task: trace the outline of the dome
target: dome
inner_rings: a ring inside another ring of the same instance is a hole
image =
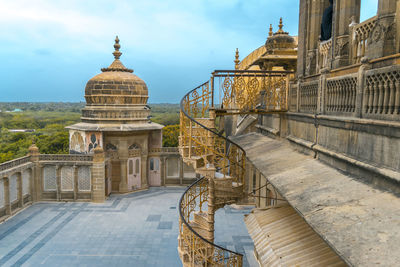
[[[272,33],[272,24],[270,27],[270,33],[265,44],[266,49],[268,54],[269,53],[273,53],[274,50],[289,49],[295,49],[296,47],[296,43],[295,39],[291,36],[290,36],[288,32],[285,32],[282,30],[283,26],[282,21],[282,17],[280,20],[279,29],[276,33]]]
[[[146,104],[148,99],[148,89],[146,83],[141,79],[137,75],[133,74],[133,70],[126,68],[120,60],[122,54],[119,50],[120,48],[119,39],[117,35],[114,46],[115,50],[113,53],[115,59],[109,67],[100,69],[103,72],[95,76],[88,81],[85,88],[86,107],[82,111],[82,122],[111,123],[128,123],[148,121],[150,113],[149,109]]]
[[[88,81],[85,90],[85,95],[86,103],[89,105],[95,104],[96,105],[108,104],[125,105],[146,104],[148,97],[148,89],[145,82],[133,73],[133,70],[125,67],[119,59],[122,53],[119,50],[120,46],[118,37],[116,37],[114,48],[115,48],[114,55],[115,59],[111,65],[107,68],[102,68],[102,73],[95,76]]]

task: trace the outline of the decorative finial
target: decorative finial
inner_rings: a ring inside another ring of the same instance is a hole
[[[272,24],[270,24],[269,31],[269,36],[272,36],[273,34],[273,28]]]
[[[235,59],[234,61],[235,65],[235,69],[238,69],[239,67],[240,60],[239,59],[239,51],[237,47],[236,50]]]
[[[280,20],[278,33],[283,33],[283,21],[281,16]]]
[[[119,59],[122,54],[119,50],[121,46],[120,47],[119,41],[120,41],[117,35],[115,39],[115,45],[114,43],[115,52],[114,50],[113,54],[115,58],[115,59]]]

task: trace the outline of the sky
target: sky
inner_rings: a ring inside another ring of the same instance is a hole
[[[277,30],[279,18],[283,16],[284,30],[297,36],[298,28],[299,0],[90,0],[0,0],[0,102],[75,102],[84,101],[84,91],[86,83],[90,78],[101,72],[101,68],[109,66],[113,60],[112,52],[115,36],[119,36],[122,54],[121,60],[126,67],[134,69],[134,73],[145,81],[149,89],[149,103],[178,103],[184,94],[209,79],[211,72],[216,69],[234,69],[235,48],[239,48],[240,59],[265,43],[270,23]],[[378,0],[362,0],[361,21],[376,14]]]

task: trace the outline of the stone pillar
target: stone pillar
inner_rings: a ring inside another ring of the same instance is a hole
[[[59,201],[61,200],[61,170],[62,166],[58,165],[56,165],[56,182],[57,186],[56,191],[56,200]]]
[[[10,195],[9,178],[10,177],[3,177],[4,181],[4,193],[5,207],[6,215],[11,215],[11,210]]]
[[[91,173],[92,177],[92,201],[96,203],[103,203],[105,200],[105,157],[103,149],[100,147],[94,148],[93,164]]]
[[[35,164],[34,165],[32,169],[31,176],[32,174],[31,180],[30,182],[31,186],[30,190],[32,198],[32,202],[40,201],[41,199],[42,186],[41,180],[42,182],[42,170],[39,161],[39,151],[38,147],[34,144],[33,144],[29,147],[29,151],[28,155],[30,156],[30,161]]]
[[[128,189],[127,180],[127,170],[128,150],[128,144],[126,140],[120,140],[119,143],[118,148],[118,152],[120,163],[120,177],[119,192],[121,193],[125,193],[129,191]]]
[[[368,101],[368,99],[364,99],[365,97],[364,91],[366,86],[365,71],[369,70],[371,67],[368,61],[367,61],[365,57],[361,62],[362,64],[359,69],[358,71],[356,95],[355,116],[361,118],[362,117],[362,113],[365,105],[367,105]]]
[[[346,0],[334,0],[333,29],[332,33],[333,41],[332,46],[333,56],[332,67],[337,68],[345,66],[349,64],[350,46],[351,46],[349,32],[349,26],[352,21],[359,22],[360,14],[361,0],[354,0],[350,1]]]
[[[141,156],[141,172],[142,188],[147,188],[149,187],[148,178],[148,155],[146,154]]]
[[[182,158],[183,157],[180,157],[179,166],[178,165],[179,170],[179,174],[180,182],[181,186],[183,184],[184,172],[184,164],[185,164]]]
[[[162,184],[160,185],[165,186],[166,184],[166,158],[167,157],[164,156],[160,157],[160,162],[161,178]]]
[[[397,30],[399,22],[396,19],[396,10],[400,4],[399,4],[397,0],[379,0],[378,5],[378,17],[375,26],[372,31],[368,40],[369,41],[367,50],[366,55],[369,59],[374,59],[394,54],[398,51],[397,48],[399,46],[397,37],[398,35]]]
[[[312,1],[308,1],[308,5],[300,6],[300,8],[306,8],[307,15],[304,15],[306,21],[306,25],[304,23],[301,25],[299,23],[299,27],[304,25],[308,31],[303,35],[307,37],[305,38],[306,45],[306,49],[304,57],[305,61],[305,76],[312,75],[316,73],[316,67],[318,51],[319,40],[321,32],[321,23],[324,10],[329,6],[329,2],[326,0],[314,0]],[[299,40],[299,44],[305,40]],[[302,30],[299,29],[300,34]],[[301,12],[305,11],[301,10]]]
[[[73,168],[74,184],[74,198],[75,202],[77,200],[78,192],[78,166],[74,165]]]
[[[307,29],[308,21],[308,1],[306,0],[300,0],[300,5],[299,9],[300,11],[299,19],[299,23],[298,40],[299,38],[298,46],[298,50],[297,71],[297,77],[302,77],[305,75],[306,57],[306,53],[307,49],[306,44],[308,28]]]
[[[23,207],[23,194],[22,190],[23,192],[22,179],[22,174],[23,173],[19,172],[17,174],[17,191],[18,203],[18,207]]]

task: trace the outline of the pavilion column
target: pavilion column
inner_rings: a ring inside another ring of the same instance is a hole
[[[148,178],[149,180],[148,173],[148,155],[146,154],[141,156],[141,174],[142,188],[147,188],[149,187]]]
[[[300,12],[299,21],[299,31],[298,36],[299,40],[303,40],[298,42],[298,50],[297,71],[297,76],[302,77],[305,75],[306,57],[307,52],[306,42],[305,42],[308,31],[307,24],[308,26],[308,9],[309,1],[307,0],[300,0],[300,6],[299,10],[303,10]]]
[[[103,203],[105,200],[105,157],[103,149],[100,147],[94,148],[93,164],[91,172],[92,176],[92,201],[98,203]]]
[[[366,55],[369,59],[374,59],[394,54],[398,51],[399,44],[398,43],[399,39],[397,30],[400,26],[399,17],[396,18],[396,10],[400,10],[400,1],[396,0],[379,0],[378,4],[377,21],[374,27],[368,40],[368,46],[367,50]]]
[[[127,178],[127,171],[128,151],[128,144],[126,140],[120,140],[119,143],[118,148],[118,152],[120,163],[120,177],[119,192],[121,193],[125,193],[129,191],[128,189]]]
[[[300,20],[305,20],[304,22],[300,21],[298,26],[302,26],[306,27],[306,33],[302,33],[303,30],[299,29],[299,38],[306,38],[298,41],[300,45],[303,41],[306,45],[306,51],[303,50],[305,62],[304,70],[305,76],[312,75],[316,73],[317,58],[319,41],[321,33],[321,27],[322,17],[325,9],[329,6],[329,2],[326,0],[308,0],[307,3],[300,3],[304,5],[299,8],[306,8],[305,14],[300,16]]]
[[[333,48],[333,56],[332,67],[337,68],[349,65],[350,46],[350,42],[351,38],[349,34],[350,30],[349,26],[352,21],[359,22],[360,16],[361,0],[354,0],[350,1],[346,0],[334,0],[333,13],[333,32],[332,30],[333,42],[332,46]]]

